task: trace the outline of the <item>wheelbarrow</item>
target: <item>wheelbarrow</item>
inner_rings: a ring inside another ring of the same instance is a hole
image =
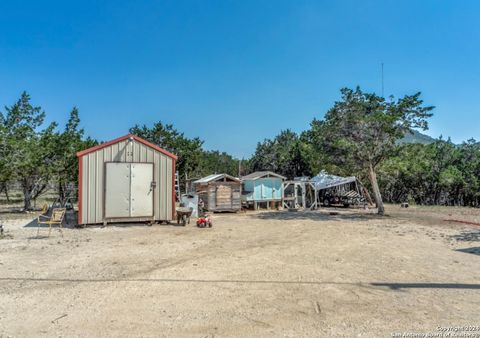
[[[178,207],[177,209],[176,207],[177,220],[177,224],[180,224],[180,222],[182,226],[185,226],[187,223],[190,224],[190,218],[192,214],[193,210],[193,208],[185,207]]]

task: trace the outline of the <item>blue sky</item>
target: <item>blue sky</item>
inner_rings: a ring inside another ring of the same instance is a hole
[[[187,135],[205,139],[205,148],[226,151],[240,157],[249,157],[258,141],[275,136],[281,129],[305,130],[314,117],[320,118],[339,96],[340,87],[361,85],[362,89],[381,93],[381,62],[385,64],[385,94],[399,96],[421,91],[426,104],[437,106],[427,134],[437,137],[442,134],[458,143],[471,137],[480,139],[480,125],[478,117],[480,110],[480,1],[260,1],[238,0],[200,1],[0,1],[0,106],[11,105],[25,89],[31,94],[33,102],[44,107],[49,119],[64,124],[71,107],[75,105],[80,109],[82,124],[88,134],[101,140],[107,140],[127,133],[129,127],[137,123],[149,125],[158,120],[173,124]]]

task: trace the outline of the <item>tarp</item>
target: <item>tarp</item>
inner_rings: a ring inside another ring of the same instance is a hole
[[[352,183],[356,181],[356,176],[344,177],[329,174],[325,171],[321,171],[318,175],[314,176],[311,180],[314,184],[316,190],[326,189],[345,184]]]

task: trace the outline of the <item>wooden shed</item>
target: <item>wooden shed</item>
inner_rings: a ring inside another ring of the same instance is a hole
[[[242,202],[257,209],[259,204],[263,204],[268,208],[273,205],[282,206],[283,194],[283,182],[286,178],[283,176],[270,171],[258,171],[242,177]]]
[[[195,187],[195,191],[203,201],[205,209],[212,212],[223,212],[227,211],[234,212],[241,210],[241,182],[238,178],[225,174],[213,174],[215,175],[210,175],[193,182]]]
[[[79,166],[78,207],[78,224],[93,224],[113,222],[160,221],[169,221],[175,218],[175,165],[177,157],[165,150],[137,136],[130,134],[79,152],[77,154]]]

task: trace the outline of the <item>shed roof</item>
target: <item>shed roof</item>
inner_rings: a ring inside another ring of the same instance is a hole
[[[135,135],[131,134],[128,134],[121,137],[115,139],[84,150],[77,152],[77,158],[104,148],[116,143],[129,139],[131,139],[143,144],[175,160],[177,159],[177,156],[154,144]]]
[[[283,179],[285,179],[287,178],[283,176],[275,173],[271,171],[258,171],[242,177],[243,180],[256,180],[260,178],[267,177],[271,177],[271,176]]]
[[[241,181],[237,178],[227,174],[214,174],[207,176],[193,182],[194,183],[196,184],[207,183],[221,179],[226,178],[230,179],[234,181],[240,182]]]

